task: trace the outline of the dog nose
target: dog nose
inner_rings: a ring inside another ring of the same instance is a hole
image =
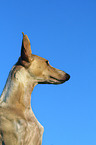
[[[66,81],[70,79],[70,75],[68,74],[66,74]]]

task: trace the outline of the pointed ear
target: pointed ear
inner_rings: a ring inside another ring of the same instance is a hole
[[[31,49],[30,40],[29,40],[27,35],[24,35],[24,33],[22,31],[23,37],[21,51],[21,59],[27,62],[30,62],[31,60],[31,56],[32,52]]]

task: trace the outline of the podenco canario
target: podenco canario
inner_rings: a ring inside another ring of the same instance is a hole
[[[34,87],[38,84],[59,84],[63,83],[68,80],[69,80],[70,76],[66,73],[65,72],[58,69],[52,67],[47,60],[31,53],[31,49],[30,42],[27,36],[23,34],[23,38],[21,51],[21,55],[18,61],[12,68],[10,72],[4,89],[0,98],[0,145],[41,145],[42,143],[42,139],[43,131],[44,131],[43,127],[37,120],[31,108],[31,102],[30,104],[31,98],[31,94],[33,90]]]

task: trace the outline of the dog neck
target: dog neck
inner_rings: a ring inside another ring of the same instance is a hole
[[[8,78],[4,89],[2,93],[1,98],[0,104],[4,105],[11,106],[11,107],[16,109],[17,108],[23,111],[27,109],[31,109],[31,94],[35,85],[37,84],[33,81],[32,80],[24,67],[20,66],[13,66],[13,67],[10,72]]]

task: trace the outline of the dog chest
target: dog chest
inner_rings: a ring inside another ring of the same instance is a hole
[[[12,115],[7,113],[9,112],[4,113],[4,111],[3,111],[0,116],[0,140],[6,144],[7,145],[35,145],[41,145],[42,141],[42,133],[43,133],[42,131],[43,127],[37,122],[36,122],[35,118],[32,122],[32,120],[29,121],[25,119],[20,117],[21,116],[16,116],[12,114]],[[13,142],[14,140],[14,144]]]

